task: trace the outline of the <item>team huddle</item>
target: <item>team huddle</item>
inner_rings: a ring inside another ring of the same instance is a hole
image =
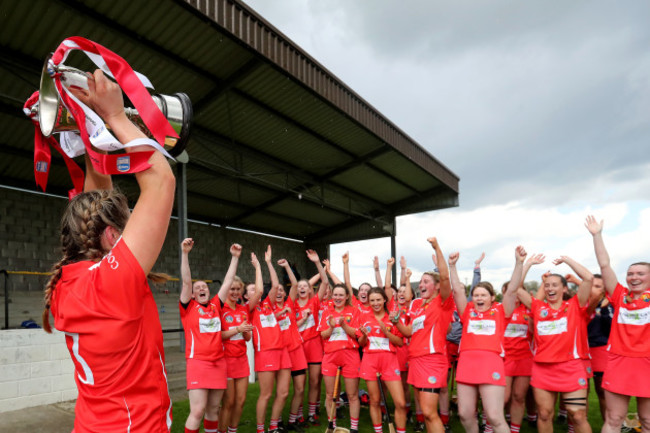
[[[479,398],[485,431],[518,432],[526,412],[526,396],[531,388],[534,401],[527,414],[541,432],[553,432],[553,419],[558,395],[571,432],[591,432],[586,412],[589,381],[592,376],[605,422],[604,431],[618,431],[625,416],[630,395],[638,397],[638,412],[645,426],[644,400],[650,393],[635,373],[646,366],[650,347],[643,337],[650,298],[650,263],[631,264],[627,279],[629,289],[617,283],[601,236],[602,224],[589,216],[585,224],[591,233],[602,274],[594,274],[566,255],[552,261],[556,265],[567,264],[574,272],[566,275],[546,273],[536,294],[525,291],[523,283],[529,268],[546,260],[540,253],[529,257],[522,246],[515,248],[515,263],[511,279],[502,286],[502,302],[496,302],[496,292],[489,282],[480,281],[480,257],[477,261],[469,297],[456,269],[459,253],[451,253],[446,260],[435,237],[430,239],[436,271],[423,273],[416,298],[404,256],[399,263],[401,270],[398,286],[390,282],[395,259],[389,259],[383,284],[377,257],[374,261],[377,287],[364,283],[355,291],[350,282],[348,253],[343,256],[344,282],[332,273],[328,259],[321,262],[316,251],[306,251],[317,272],[311,279],[297,280],[288,261],[278,260],[290,284],[280,285],[269,245],[264,258],[272,284],[264,297],[262,267],[253,252],[250,259],[256,275],[255,281],[245,285],[235,274],[243,247],[231,245],[231,263],[217,296],[211,299],[205,281],[191,281],[188,257],[194,240],[183,240],[183,287],[180,299],[180,309],[186,336],[187,380],[191,410],[184,431],[198,432],[202,419],[205,431],[236,433],[244,403],[250,374],[245,342],[252,339],[260,394],[256,407],[257,433],[264,433],[268,406],[274,393],[268,432],[301,431],[305,425],[319,424],[321,381],[325,383],[325,411],[331,432],[336,426],[339,380],[345,384],[351,433],[359,430],[359,380],[364,379],[374,432],[382,432],[382,421],[386,411],[381,394],[388,391],[393,399],[395,432],[404,433],[411,414],[411,387],[414,395],[415,431],[442,432],[449,429],[449,373],[456,377],[458,414],[466,432],[479,432]],[[288,423],[283,424],[281,416],[293,382]],[[568,282],[578,287],[574,295],[569,295]],[[307,393],[307,413],[302,407]]]

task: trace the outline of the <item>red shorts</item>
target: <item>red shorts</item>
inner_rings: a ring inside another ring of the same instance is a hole
[[[316,337],[303,342],[303,348],[306,360],[308,364],[312,364],[321,363],[323,359],[323,349],[322,338]]]
[[[281,349],[277,349],[262,351],[255,351],[255,372],[273,371],[277,371],[281,369],[291,369],[291,360],[288,352],[286,348]]]
[[[304,351],[302,346],[297,347],[299,348],[289,352],[289,356],[291,361],[291,371],[306,370],[307,368],[307,363]]]
[[[323,376],[336,376],[336,374],[338,367],[342,367],[342,374],[344,378],[359,378],[360,359],[358,349],[344,349],[333,352],[324,354],[321,370]]]
[[[606,371],[607,367],[609,353],[605,344],[604,346],[590,347],[590,353],[592,358],[591,363],[593,372],[602,372]]]
[[[582,359],[586,373],[588,378],[592,378],[593,376],[592,364],[591,359]]]
[[[409,366],[408,359],[408,346],[409,345],[405,344],[403,346],[399,347],[397,347],[396,352],[397,357],[398,361],[399,369],[402,373],[408,371]]]
[[[486,384],[502,386],[506,386],[503,358],[494,352],[483,350],[468,350],[460,353],[456,375],[456,382],[471,385],[477,385]]]
[[[230,379],[237,379],[250,376],[250,368],[247,355],[243,355],[239,357],[225,357],[226,362],[227,378]]]
[[[644,357],[637,358],[618,355],[609,352],[607,368],[604,374],[602,384],[603,388],[611,392],[624,395],[646,398],[650,398],[650,378],[647,374],[650,369],[650,357]]]
[[[377,373],[380,373],[382,381],[400,381],[401,379],[397,355],[392,352],[365,352],[361,363],[359,376],[366,381],[377,381]]]
[[[409,359],[409,369],[407,382],[417,388],[442,388],[447,386],[448,362],[446,355],[438,354],[430,354],[428,355],[420,356]]]
[[[449,368],[452,368],[452,364],[457,361],[458,361],[459,355],[459,345],[455,343],[448,341],[447,340],[446,345],[447,356],[449,364]]]
[[[225,357],[214,361],[201,360],[192,358],[187,358],[186,378],[188,390],[195,389],[226,389],[227,385],[226,366]]]
[[[581,389],[586,389],[588,385],[588,380],[585,365],[581,359],[566,361],[555,363],[545,363],[533,362],[532,375],[530,385],[534,387],[553,392],[572,392]]]
[[[504,361],[504,369],[506,377],[526,376],[530,377],[532,373],[533,357],[529,357],[521,359],[513,360],[509,360],[507,357]]]

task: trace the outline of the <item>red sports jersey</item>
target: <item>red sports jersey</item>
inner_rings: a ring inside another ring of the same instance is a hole
[[[358,309],[361,313],[370,313],[372,310],[369,304],[365,305],[359,301],[357,297],[353,295],[351,301],[352,305]]]
[[[539,362],[562,362],[580,358],[579,327],[586,327],[586,306],[580,307],[576,295],[569,300],[562,303],[559,309],[555,310],[546,303],[536,299],[532,299],[531,311],[534,323],[534,334],[535,348],[534,361]]]
[[[324,345],[324,353],[329,353],[344,349],[353,349],[359,347],[357,340],[349,336],[341,326],[337,324],[334,328],[329,338],[323,339]],[[346,321],[348,325],[354,329],[358,329],[358,324],[359,310],[355,307],[349,306],[345,306],[341,312],[337,311],[334,307],[325,311],[319,324],[318,331],[321,332],[330,328],[329,321],[330,317],[336,318],[341,317]]]
[[[615,289],[613,294],[610,298],[611,302],[614,307],[614,316],[613,316],[608,350],[617,355],[632,357],[650,357],[650,338],[647,337],[650,330],[650,291],[645,291],[641,296],[636,299],[631,299],[628,288],[618,284]]]
[[[461,321],[463,325],[463,331],[460,345],[459,346],[459,352],[471,350],[483,350],[497,353],[504,357],[503,340],[506,319],[502,303],[493,303],[488,311],[479,312],[475,307],[473,302],[468,302],[464,311]]]
[[[373,312],[362,314],[359,318],[359,323],[360,327],[365,327],[368,332],[367,338],[368,342],[363,348],[364,353],[373,352],[396,352],[397,347],[393,344],[380,328],[379,323]],[[385,313],[381,320],[388,331],[400,338],[403,338],[403,336],[394,324],[390,321],[388,313]],[[360,331],[356,331],[358,337],[362,335]]]
[[[253,343],[256,351],[261,351],[277,349],[282,349],[284,346],[281,331],[274,313],[272,304],[267,296],[265,300],[257,305],[250,314],[251,319],[250,322],[253,326]]]
[[[295,350],[302,345],[303,341],[296,324],[294,311],[295,306],[290,297],[287,297],[282,308],[278,304],[274,304],[274,312],[277,312],[286,307],[289,307],[289,312],[285,312],[278,317],[276,317],[279,326],[282,332],[282,336],[284,347],[286,347],[289,352]]]
[[[317,321],[319,318],[320,302],[318,296],[313,296],[308,299],[304,306],[300,306],[298,301],[294,302],[294,311],[297,322],[307,317],[307,318],[298,329],[303,340],[303,341],[307,341],[320,336],[320,335],[317,329],[318,325]]]
[[[450,295],[443,304],[439,295],[428,303],[424,303],[422,297],[412,301],[409,311],[409,319],[412,326],[412,333],[409,348],[409,358],[413,358],[425,355],[436,353],[446,355],[446,337],[447,331],[455,305],[452,297]]]
[[[216,295],[205,305],[200,304],[192,298],[186,308],[179,301],[179,309],[186,340],[185,349],[185,354],[186,358],[198,359],[209,361],[218,360],[224,356],[223,345],[221,337],[221,318],[220,299]]]
[[[530,320],[532,317],[530,310],[525,305],[521,304],[513,311],[512,316],[508,319],[504,335],[504,340],[505,358],[508,360],[520,360],[534,357],[531,347],[533,337],[530,326]]]
[[[234,309],[230,307],[228,303],[225,302],[221,310],[222,326],[222,330],[225,331],[230,330],[239,326],[248,321],[249,317],[249,307],[246,305],[236,304]],[[223,339],[223,344],[225,356],[231,358],[241,357],[247,353],[246,341],[245,341],[242,333],[236,333],[230,337]]]
[[[75,378],[79,394],[76,402],[74,431],[78,433],[127,431],[136,432],[168,432],[171,426],[171,402],[168,391],[164,361],[163,341],[157,308],[144,272],[124,241],[120,238],[112,249],[100,262],[84,261],[65,266],[52,296],[51,307],[56,329],[65,332],[67,345],[75,366]]]

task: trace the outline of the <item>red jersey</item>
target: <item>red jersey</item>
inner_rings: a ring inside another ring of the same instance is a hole
[[[610,299],[614,309],[608,350],[615,354],[632,357],[650,357],[650,340],[647,335],[650,330],[650,290],[643,292],[639,298],[633,300],[629,295],[629,289],[618,283]]]
[[[52,295],[51,307],[56,329],[65,332],[65,338],[75,369],[75,379],[79,393],[75,409],[74,431],[78,433],[127,431],[136,432],[168,432],[171,426],[171,402],[168,391],[164,361],[163,338],[156,305],[143,270],[121,237],[109,253],[98,262],[84,261],[63,266],[61,276]]]
[[[215,295],[205,306],[192,299],[186,307],[179,301],[180,316],[184,330],[186,343],[185,348],[185,356],[188,358],[211,361],[220,359],[224,356],[223,345],[221,337],[221,318],[220,299]]]
[[[423,299],[419,298],[412,301],[409,311],[409,319],[412,326],[412,330],[411,339],[409,347],[409,358],[413,358],[435,353],[446,355],[446,337],[447,331],[455,305],[451,295],[443,303],[440,296],[438,296],[425,304]]]
[[[281,349],[284,347],[280,328],[276,319],[270,299],[267,297],[265,300],[257,305],[250,314],[250,322],[253,326],[253,343],[256,351],[261,351],[277,349]]]
[[[463,326],[463,331],[461,341],[459,347],[459,352],[470,350],[483,350],[497,353],[504,357],[503,341],[506,319],[502,303],[493,303],[487,311],[479,312],[475,307],[473,302],[468,302],[461,318]]]
[[[395,311],[399,311],[399,321],[405,326],[409,324],[409,318],[408,309],[409,309],[408,305],[401,305],[392,298],[387,305],[389,313],[393,313]],[[408,345],[410,338],[403,336],[403,341],[405,345]]]
[[[222,331],[230,330],[239,326],[248,321],[249,315],[249,307],[246,305],[236,304],[234,309],[230,307],[228,303],[224,303],[221,309]],[[224,352],[226,357],[233,358],[240,357],[247,354],[247,346],[242,333],[237,333],[228,338],[224,338],[223,341]]]
[[[359,322],[360,327],[365,327],[368,332],[367,338],[368,342],[363,348],[363,353],[374,352],[396,352],[396,347],[389,339],[380,328],[379,323],[373,312],[360,315]],[[403,338],[403,336],[394,324],[390,321],[388,313],[385,313],[381,320],[388,331],[400,338]],[[357,330],[357,336],[362,336],[361,332]]]
[[[289,312],[285,312],[277,318],[278,324],[282,332],[283,345],[291,352],[291,351],[295,350],[302,345],[303,341],[301,337],[296,324],[294,311],[295,307],[294,302],[288,296],[281,308],[278,304],[274,304],[274,313],[289,306]]]
[[[576,295],[569,300],[562,303],[559,309],[555,310],[546,303],[537,299],[532,299],[531,311],[534,323],[534,334],[535,348],[534,361],[539,362],[561,362],[581,358],[579,339],[579,327],[586,327],[586,323],[587,307],[580,307]]]
[[[373,311],[369,305],[365,305],[359,301],[357,297],[353,295],[351,301],[352,305],[358,309],[361,313],[369,313]]]
[[[320,334],[317,329],[318,325],[317,321],[319,318],[320,302],[318,296],[313,296],[308,299],[304,306],[300,306],[298,301],[294,302],[294,311],[297,322],[303,319],[306,317],[306,319],[298,329],[303,341],[307,341],[320,336]]]
[[[504,340],[505,358],[509,360],[516,360],[532,358],[533,354],[531,347],[532,339],[532,334],[530,326],[530,320],[532,316],[530,311],[525,305],[520,304],[513,312],[512,316],[508,319],[504,335]]]
[[[324,345],[324,352],[329,353],[344,349],[353,349],[359,347],[357,340],[349,336],[339,323],[334,328],[329,338],[323,339]],[[331,317],[335,318],[342,317],[349,326],[356,330],[358,327],[359,310],[354,307],[346,305],[340,313],[334,308],[329,309],[324,312],[318,328],[319,332],[325,331],[330,328],[329,319]]]

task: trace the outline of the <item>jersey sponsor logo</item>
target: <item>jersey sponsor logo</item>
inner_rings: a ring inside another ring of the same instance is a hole
[[[413,321],[412,328],[412,333],[415,333],[425,328],[424,327],[425,316],[418,316],[420,317],[416,317]]]
[[[302,324],[299,329],[300,332],[302,332],[307,329],[315,326],[315,323],[313,315],[310,314],[307,318]]]
[[[537,331],[539,336],[546,335],[555,335],[567,332],[568,328],[568,321],[566,317],[564,317],[557,320],[541,321],[537,322]]]
[[[509,338],[526,337],[528,332],[528,324],[519,324],[511,323],[507,325],[504,335],[504,337]]]
[[[340,327],[337,327],[333,328],[332,333],[330,336],[329,341],[347,341],[348,337],[345,331]]]
[[[285,331],[289,329],[291,323],[289,317],[285,317],[287,318],[282,319],[278,322],[279,326],[282,331]]]
[[[225,315],[225,317],[224,318],[227,323],[229,323],[229,324],[234,322],[234,317],[230,315]]]
[[[388,338],[376,337],[369,337],[369,350],[375,350],[390,351],[389,340]]]
[[[262,327],[264,328],[273,327],[277,325],[277,321],[274,314],[270,314],[264,315],[260,315],[260,322]]]
[[[215,333],[221,331],[221,321],[217,316],[212,318],[199,318],[199,329],[200,333]]]
[[[629,310],[625,308],[620,308],[618,317],[617,322],[621,324],[641,326],[646,325],[650,323],[650,307],[647,307],[639,309],[633,310]]]
[[[468,324],[467,332],[472,333],[478,335],[494,335],[496,332],[496,321],[492,320],[471,320]]]
[[[243,335],[241,333],[237,333],[232,336],[231,336],[229,340],[232,341],[244,340],[243,339]]]

